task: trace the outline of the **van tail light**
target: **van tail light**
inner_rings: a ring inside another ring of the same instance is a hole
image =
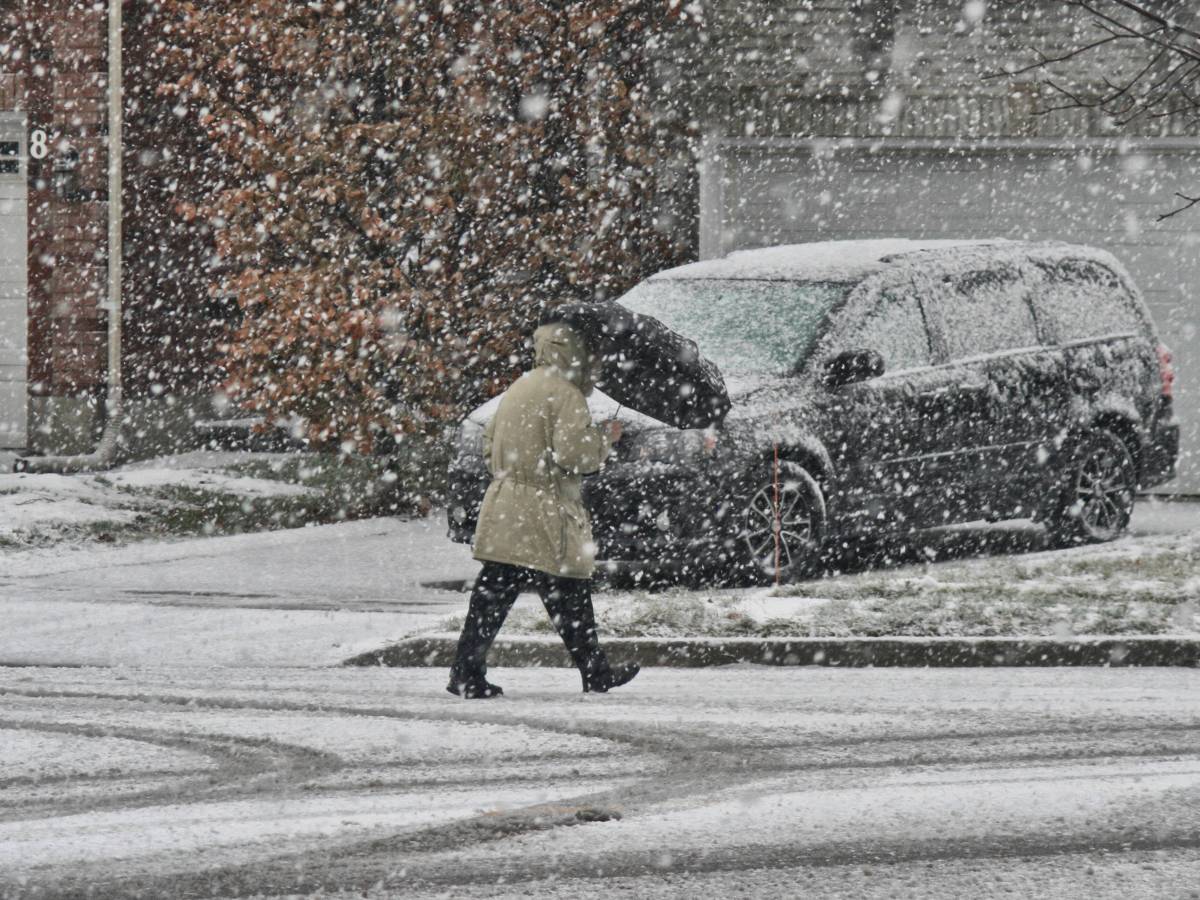
[[[1157,347],[1157,354],[1163,398],[1172,398],[1175,376],[1172,352],[1164,345],[1160,343]]]

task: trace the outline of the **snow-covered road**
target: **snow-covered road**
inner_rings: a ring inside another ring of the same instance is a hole
[[[567,670],[498,670],[508,695],[491,703],[467,703],[445,695],[440,670],[304,669],[1,669],[0,685],[0,896],[199,897],[261,895],[576,897],[616,890],[631,896],[922,896],[1189,897],[1200,863],[1200,673],[1192,670],[831,670],[740,668],[648,671],[621,693],[585,697]]]

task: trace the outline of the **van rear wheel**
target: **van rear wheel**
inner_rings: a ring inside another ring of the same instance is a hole
[[[1053,542],[1059,545],[1068,545],[1111,541],[1123,534],[1127,528],[1132,514],[1137,483],[1136,468],[1128,447],[1117,435],[1105,428],[1084,434],[1063,473],[1060,488],[1052,509],[1046,520],[1046,527]]]

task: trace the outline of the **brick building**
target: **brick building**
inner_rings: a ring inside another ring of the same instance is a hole
[[[0,59],[0,119],[6,128],[4,139],[17,146],[16,162],[3,177],[3,233],[0,237],[4,291],[0,309],[0,446],[78,449],[89,443],[105,383],[106,326],[105,295],[107,208],[106,95],[106,10],[104,4],[49,0],[9,4],[4,19],[6,53]]]
[[[105,421],[108,373],[108,44],[109,4],[103,0],[18,0],[0,4],[0,153],[9,155],[0,161],[0,446],[52,453],[85,452],[93,447]],[[172,220],[172,189],[180,168],[196,168],[193,158],[172,152],[191,137],[154,98],[153,65],[147,65],[159,37],[155,3],[123,3],[123,252],[121,357],[126,442],[142,452],[193,439],[191,421],[209,412],[209,399],[218,374],[213,358],[216,341],[208,336],[224,323],[206,295],[206,278],[196,267],[211,251],[190,225]]]

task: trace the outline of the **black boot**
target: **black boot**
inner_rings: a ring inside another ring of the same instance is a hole
[[[621,686],[632,680],[640,672],[640,666],[636,663],[626,663],[613,668],[606,665],[603,670],[590,676],[584,676],[583,689],[585,693],[591,692],[604,693],[613,688]]]
[[[484,699],[503,695],[502,689],[486,680],[486,659],[487,653],[515,600],[524,581],[522,570],[516,567],[486,562],[474,586],[458,644],[455,661],[451,669],[447,690],[451,693],[469,699]]]
[[[583,579],[551,578],[543,594],[543,602],[574,663],[581,673],[584,692],[602,693],[629,682],[638,674],[640,668],[635,662],[612,668],[599,644],[589,582]]]
[[[468,676],[464,677],[452,670],[450,680],[447,686],[447,691],[457,696],[461,696],[467,699],[485,699],[503,695],[502,687],[489,682],[482,676]]]

